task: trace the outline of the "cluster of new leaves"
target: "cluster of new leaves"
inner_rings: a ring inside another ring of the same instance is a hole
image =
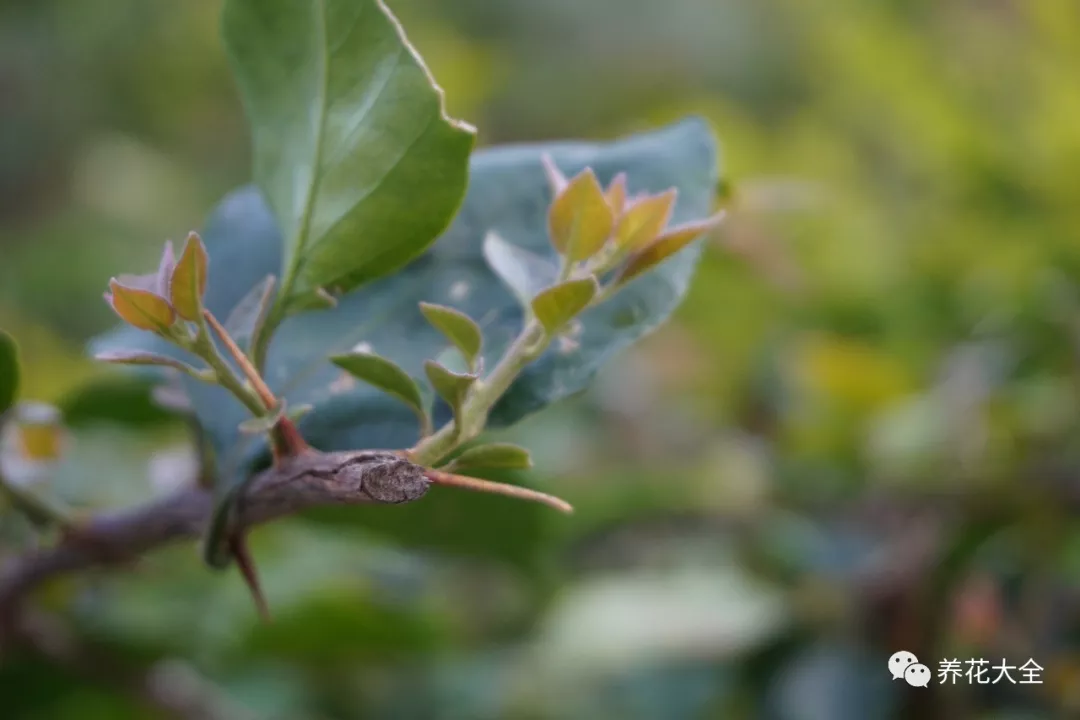
[[[710,227],[718,173],[714,141],[704,124],[695,120],[606,144],[567,143],[496,147],[471,154],[473,132],[443,112],[441,93],[389,10],[377,0],[307,2],[227,0],[224,38],[253,132],[256,185],[227,196],[201,232],[216,272],[203,277],[202,320],[189,321],[166,285],[117,278],[111,289],[113,307],[136,300],[154,306],[153,323],[144,317],[95,341],[94,352],[111,360],[156,357],[185,373],[180,379],[191,409],[216,458],[218,502],[228,501],[266,456],[284,406],[312,408],[296,425],[306,441],[321,450],[408,449],[416,462],[454,472],[475,468],[520,468],[530,464],[526,451],[506,445],[467,447],[485,428],[505,426],[585,387],[604,362],[665,320],[685,293],[699,252],[687,246]],[[399,512],[389,534],[410,543],[418,525]],[[203,327],[204,319],[228,353],[223,359]],[[570,181],[554,169],[556,165],[575,170]],[[200,356],[210,366],[203,371],[189,367]]]

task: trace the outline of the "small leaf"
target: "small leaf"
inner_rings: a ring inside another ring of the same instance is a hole
[[[6,331],[0,330],[0,415],[4,414],[14,403],[18,393],[20,382],[20,367],[18,347],[13,338]]]
[[[121,319],[139,329],[157,332],[167,331],[174,323],[177,318],[174,309],[163,297],[149,290],[122,284],[121,279],[134,279],[141,276],[120,276],[119,280],[115,278],[109,282],[110,292],[105,293],[105,299]]]
[[[171,302],[176,312],[185,320],[194,321],[200,318],[206,286],[209,260],[204,244],[197,233],[191,232],[188,236],[180,258],[172,269],[168,287]]]
[[[564,174],[560,171],[549,153],[544,153],[541,157],[541,161],[550,187],[554,196],[558,195],[568,186],[568,181]]]
[[[482,250],[485,261],[492,270],[516,297],[523,307],[528,307],[535,296],[544,289],[553,285],[558,276],[558,268],[546,259],[517,245],[508,242],[492,230],[485,237]]]
[[[462,453],[449,464],[446,469],[451,472],[460,472],[482,468],[487,469],[525,470],[532,468],[532,460],[528,451],[520,446],[508,443],[492,443],[471,448]]]
[[[452,408],[455,418],[460,419],[460,411],[469,390],[472,386],[476,379],[476,375],[456,373],[434,361],[428,359],[424,365],[426,374],[431,385],[439,396],[445,400]]]
[[[257,334],[261,332],[273,300],[276,283],[276,278],[272,275],[268,275],[251,289],[239,302],[226,319],[225,328],[230,337],[243,348]]]
[[[241,433],[247,435],[259,435],[269,432],[285,414],[283,404],[277,411],[272,414],[263,416],[252,417],[240,423],[238,427]]]
[[[649,246],[632,257],[619,275],[618,282],[623,283],[657,265],[684,248],[703,234],[715,228],[723,218],[725,213],[721,212],[705,220],[687,223],[672,228],[659,237]]]
[[[189,374],[198,374],[198,370],[176,359],[154,353],[137,350],[115,350],[102,352],[94,356],[96,360],[115,364],[138,365],[148,365],[170,367]]]
[[[314,409],[314,405],[307,403],[288,408],[285,413],[285,417],[295,422],[309,413]]]
[[[658,195],[647,196],[630,205],[621,219],[615,232],[616,244],[622,250],[629,252],[636,252],[650,245],[660,234],[670,221],[677,193],[674,188]]]
[[[588,306],[598,291],[597,280],[591,276],[583,279],[570,280],[545,290],[533,300],[532,305],[534,313],[549,335],[554,335]]]
[[[450,340],[463,354],[470,368],[475,368],[476,359],[480,352],[482,345],[482,334],[478,325],[468,315],[450,307],[430,303],[420,302],[420,308],[428,322]]]
[[[611,233],[614,221],[613,214],[598,180],[592,169],[588,168],[573,179],[554,200],[549,211],[548,221],[551,240],[556,249],[570,261],[575,262],[588,259],[602,248]]]
[[[393,362],[375,354],[363,352],[354,352],[335,356],[330,358],[333,363],[355,377],[395,397],[410,406],[418,415],[422,422],[426,422],[427,413],[420,388],[414,379]]]
[[[627,176],[625,172],[620,172],[614,177],[605,194],[606,199],[613,212],[614,217],[618,219],[625,210],[627,197],[627,185],[626,187]]]

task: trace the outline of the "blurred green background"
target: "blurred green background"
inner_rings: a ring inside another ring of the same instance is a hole
[[[0,714],[5,718],[162,718],[125,679],[140,672],[169,691],[202,699],[224,717],[482,720],[489,718],[873,720],[877,718],[1052,718],[1080,714],[1080,432],[1080,6],[1070,0],[389,0],[447,94],[450,112],[478,126],[480,144],[551,138],[610,138],[696,113],[710,120],[722,143],[730,219],[709,246],[690,294],[674,320],[606,369],[590,391],[501,434],[533,449],[536,484],[576,504],[573,517],[482,496],[433,511],[412,547],[301,520],[278,523],[252,536],[275,622],[261,626],[237,576],[205,571],[193,545],[154,553],[134,571],[82,576],[51,585],[40,599],[69,623],[101,673],[83,673],[26,653],[0,663]],[[55,492],[82,509],[126,506],[160,493],[190,460],[184,429],[151,408],[138,388],[123,406],[84,389],[118,381],[83,355],[84,341],[114,323],[100,293],[115,272],[152,265],[163,241],[198,227],[222,193],[250,179],[247,131],[218,35],[219,3],[166,0],[9,0],[0,7],[0,325],[20,339],[26,368],[25,398],[63,403],[73,426],[69,454],[55,479]],[[953,658],[1040,664],[1041,684],[938,682],[938,663]],[[928,689],[891,680],[885,661],[901,649],[913,651],[935,674]]]

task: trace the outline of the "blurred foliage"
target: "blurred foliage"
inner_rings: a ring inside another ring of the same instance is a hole
[[[184,662],[260,718],[714,718],[1035,718],[1065,716],[1080,710],[1080,527],[1076,525],[1080,244],[1080,8],[1070,0],[668,0],[458,0],[389,0],[446,91],[450,112],[478,126],[480,143],[568,137],[609,138],[692,114],[706,115],[722,140],[730,215],[675,319],[628,357],[601,370],[593,390],[491,437],[528,446],[537,464],[531,480],[567,497],[578,509],[569,520],[538,511],[535,523],[502,525],[502,498],[455,497],[438,535],[459,528],[461,544],[434,548],[427,509],[450,490],[402,512],[416,512],[416,543],[407,547],[296,520],[260,530],[252,538],[276,622],[259,626],[237,576],[207,573],[190,546],[149,556],[139,571],[65,579],[41,596],[93,647],[131,663]],[[56,477],[56,494],[79,508],[125,506],[160,492],[186,465],[182,424],[82,389],[115,377],[83,359],[83,342],[113,322],[99,295],[116,268],[151,266],[162,242],[198,226],[224,191],[249,180],[249,139],[218,36],[219,4],[137,0],[20,0],[0,7],[0,327],[18,337],[24,362],[23,397],[82,408],[68,469]],[[153,717],[107,678],[90,679],[27,655],[0,665],[0,703],[11,718]],[[1045,669],[1043,685],[938,685],[916,690],[889,680],[885,661],[899,648],[914,652],[935,671],[942,658],[1036,661]],[[0,519],[5,553],[20,534]],[[145,394],[129,387],[131,406],[149,409]],[[475,541],[498,549],[478,556]]]

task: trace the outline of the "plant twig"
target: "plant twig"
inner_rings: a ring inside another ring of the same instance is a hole
[[[16,557],[0,572],[0,622],[14,618],[24,596],[53,577],[94,567],[112,565],[169,543],[197,538],[203,533],[212,511],[213,497],[209,491],[194,485],[142,506],[95,516],[79,527],[78,532],[66,535],[54,547],[32,551]],[[425,495],[431,481],[424,475],[429,471],[403,458],[399,452],[366,450],[334,453],[311,452],[290,458],[254,477],[238,506],[238,528],[246,528],[318,506],[360,504],[396,504],[414,501]]]
[[[267,410],[272,410],[277,407],[278,401],[259,373],[244,353],[236,344],[230,336],[228,332],[218,321],[210,311],[203,309],[203,318],[223,343],[229,354],[240,368],[242,372],[257,394]]]
[[[453,487],[491,494],[497,494],[541,503],[565,513],[572,513],[573,509],[571,505],[560,498],[524,487],[464,476],[436,470],[428,470],[425,475],[434,484]]]

